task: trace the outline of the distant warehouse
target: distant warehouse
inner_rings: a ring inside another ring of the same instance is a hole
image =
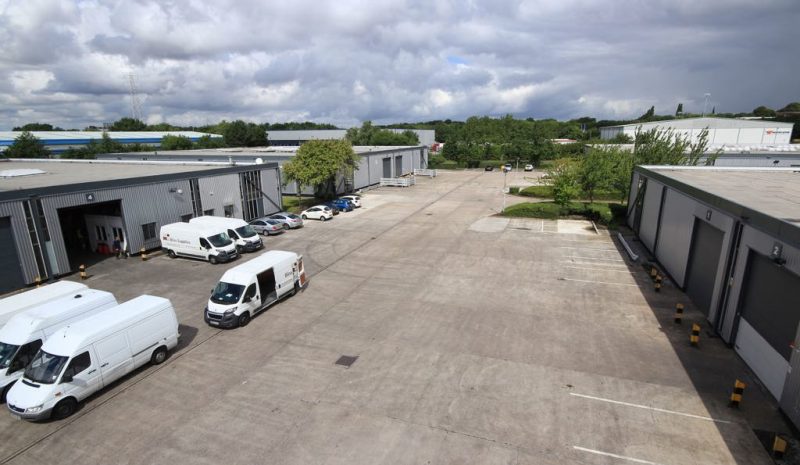
[[[344,139],[347,131],[342,129],[336,129],[332,130],[270,130],[266,133],[271,146],[298,146],[307,141],[312,140],[332,140]],[[435,130],[421,129],[402,129],[390,128],[386,130],[396,133],[402,133],[407,130],[414,132],[418,137],[420,145],[424,145],[430,147],[435,141]]]
[[[796,425],[800,425],[800,327],[800,170],[789,168],[649,167],[636,167],[633,175],[628,222],[642,242],[673,280],[702,312],[725,341],[730,343],[756,374]]]
[[[725,145],[790,144],[793,123],[785,123],[766,120],[748,120],[740,119],[703,117],[636,123],[614,126],[600,127],[601,138],[608,140],[622,134],[634,139],[637,131],[648,131],[654,129],[670,130],[694,140],[698,138],[702,131],[708,130],[708,144]]]
[[[84,148],[92,141],[99,142],[106,133],[113,141],[123,144],[136,144],[158,148],[164,136],[178,136],[185,137],[194,142],[205,136],[220,141],[224,138],[220,135],[189,131],[134,131],[130,132],[112,131],[103,132],[99,131],[34,131],[30,133],[54,154],[58,154],[71,148],[75,149]],[[23,132],[13,131],[0,131],[0,151],[13,144],[15,139]]]
[[[161,225],[204,215],[236,217],[249,220],[282,210],[278,167],[276,163],[242,166],[232,166],[222,163],[105,162],[77,160],[0,160],[0,293],[34,282],[37,276],[44,278],[61,275],[77,270],[80,265],[98,259],[98,254],[108,250],[117,236],[130,253],[161,247],[158,231]]]

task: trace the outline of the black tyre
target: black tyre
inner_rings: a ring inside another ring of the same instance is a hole
[[[247,326],[249,323],[251,318],[249,312],[246,312],[239,316],[238,322],[238,326],[241,327]]]
[[[0,391],[0,402],[6,402],[7,395],[11,388],[15,383],[16,382],[12,382],[4,388],[3,388],[1,393]]]
[[[158,365],[164,362],[167,358],[168,353],[166,347],[161,346],[152,353],[151,360],[151,364]]]
[[[308,220],[307,215],[303,214],[305,215],[302,215],[302,218],[303,220],[307,220],[307,218]]]
[[[167,253],[168,257],[172,259],[176,258],[177,257],[176,253],[172,250],[168,250]]]
[[[213,256],[209,256],[209,263],[213,264],[211,265],[215,265],[219,262],[218,261],[216,257],[212,255]]]
[[[51,413],[51,418],[58,420],[66,418],[72,415],[76,411],[77,407],[77,401],[73,398],[70,397],[63,400],[56,404]]]
[[[241,255],[243,251],[243,247],[238,245],[237,244],[236,249],[237,253]]]
[[[324,222],[325,220],[326,222],[327,218],[323,216],[322,217],[321,215],[320,220]]]
[[[288,230],[289,229],[289,225],[285,223],[282,226],[282,227],[284,230]]]

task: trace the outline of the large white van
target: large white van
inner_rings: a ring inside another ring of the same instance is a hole
[[[0,300],[0,326],[6,324],[12,317],[18,313],[60,297],[76,294],[89,288],[83,284],[67,281],[60,281],[1,299]]]
[[[243,220],[236,218],[229,218],[213,216],[202,216],[191,219],[188,223],[208,226],[225,228],[228,235],[235,243],[238,253],[255,251],[261,248],[263,244],[260,237],[253,227]]]
[[[168,350],[177,346],[179,336],[177,319],[171,302],[166,298],[144,295],[60,329],[49,337],[25,370],[23,376],[7,393],[7,407],[12,414],[28,420],[37,420],[50,417],[63,418],[72,414],[81,400],[148,362],[159,364],[166,360]]]
[[[211,227],[202,225],[179,222],[161,226],[160,233],[162,248],[166,250],[170,258],[181,256],[206,260],[213,264],[230,261],[238,256],[234,242],[230,238],[223,227]]]
[[[272,250],[226,271],[214,289],[204,313],[205,322],[212,326],[229,328],[247,325],[253,315],[263,310],[283,297],[294,294],[307,283],[306,276],[301,255],[292,252]]]
[[[17,314],[0,331],[0,401],[5,401],[8,390],[22,375],[25,368],[36,354],[46,339],[60,328],[119,304],[112,293],[98,290],[87,289],[77,294],[59,298]]]

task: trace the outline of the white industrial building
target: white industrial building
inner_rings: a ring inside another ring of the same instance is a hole
[[[275,146],[298,146],[307,141],[312,140],[340,140],[345,138],[347,130],[339,129],[333,130],[273,130],[267,131],[267,135],[270,145]],[[430,147],[435,141],[435,131],[424,129],[412,129],[380,128],[388,130],[395,133],[402,133],[408,129],[418,135],[419,145]]]
[[[648,131],[654,129],[672,130],[676,135],[681,135],[696,141],[704,129],[708,131],[708,142],[712,145],[729,145],[790,144],[793,123],[785,123],[766,120],[751,120],[727,118],[703,117],[636,123],[614,126],[600,127],[600,134],[602,139],[609,140],[623,133],[634,140],[638,131]]]
[[[641,167],[635,168],[629,202],[628,223],[655,260],[678,287],[684,290],[695,306],[704,313],[715,330],[745,361],[795,424],[800,425],[800,264],[800,171],[791,168]]]
[[[193,142],[197,142],[201,137],[206,136],[216,140],[221,140],[224,136],[193,131],[108,131],[104,132],[98,131],[31,131],[30,133],[54,154],[58,154],[71,148],[76,149],[86,147],[91,141],[100,142],[105,133],[114,141],[123,144],[137,144],[155,147],[159,147],[165,135],[186,137]],[[22,131],[0,131],[0,151],[4,151],[9,146],[13,144],[15,139],[21,135]]]

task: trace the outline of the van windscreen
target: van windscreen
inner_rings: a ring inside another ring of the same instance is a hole
[[[8,368],[13,358],[16,353],[19,346],[6,343],[0,341],[0,369]]]
[[[253,227],[249,225],[246,225],[235,229],[235,232],[239,235],[244,238],[248,238],[257,235],[257,233]]]
[[[219,234],[211,236],[207,238],[210,243],[215,247],[224,247],[229,245],[233,242],[227,234],[223,232]]]
[[[236,303],[239,301],[245,286],[223,282],[219,282],[213,290],[210,300],[215,303],[224,305]]]
[[[67,361],[68,357],[50,354],[40,349],[34,358],[25,370],[24,377],[34,382],[45,384],[53,384],[57,380]]]

